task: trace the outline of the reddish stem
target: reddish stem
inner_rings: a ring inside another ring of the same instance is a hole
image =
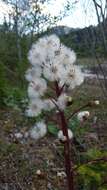
[[[58,97],[59,97],[61,93],[60,89],[58,85],[58,84],[57,80],[55,83],[56,95]]]
[[[59,115],[61,122],[61,128],[63,132],[63,135],[66,136],[66,140],[67,139],[64,144],[64,151],[65,165],[67,177],[68,186],[68,190],[74,190],[74,179],[73,170],[73,166],[71,166],[70,153],[70,143],[68,135],[68,131],[67,124],[64,113],[63,111],[59,111]],[[56,92],[56,96],[59,97],[61,93],[61,91],[59,87],[57,82],[55,82]]]
[[[64,112],[60,112],[59,114],[60,114],[61,121],[61,125],[64,137],[65,135],[67,139],[64,144],[64,150],[65,164],[66,171],[68,184],[68,190],[74,190],[74,180],[73,169],[71,165],[70,154],[70,144],[68,136],[68,132],[67,125],[64,114]]]

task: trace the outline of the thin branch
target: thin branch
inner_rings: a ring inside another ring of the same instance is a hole
[[[62,93],[65,86],[65,83],[64,83],[60,90],[60,93]]]
[[[101,157],[103,158],[98,158],[94,160],[86,162],[85,164],[93,164],[97,162],[107,162],[107,157]]]
[[[51,98],[50,100],[52,101],[52,102],[56,107],[58,111],[61,111],[59,107],[55,101],[55,100]]]
[[[80,107],[73,112],[67,119],[68,120],[69,120],[76,114],[83,109],[87,107],[91,107],[92,105],[92,103],[90,102]]]

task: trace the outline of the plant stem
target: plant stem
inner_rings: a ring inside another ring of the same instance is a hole
[[[64,154],[65,162],[65,166],[67,177],[68,186],[68,190],[74,190],[74,179],[73,170],[73,166],[71,165],[70,154],[70,143],[68,135],[68,131],[66,119],[63,111],[60,110],[59,112],[59,116],[61,121],[61,128],[63,132],[63,135],[66,136],[66,140],[67,139],[64,143]],[[59,87],[57,82],[55,82],[56,94],[57,97],[59,97],[61,93],[61,91]]]
[[[66,171],[68,184],[68,190],[74,190],[74,180],[73,169],[71,164],[70,155],[70,144],[68,136],[68,132],[67,125],[64,114],[63,112],[60,112],[61,124],[62,129],[64,137],[65,135],[67,139],[64,144],[64,150],[65,164]]]

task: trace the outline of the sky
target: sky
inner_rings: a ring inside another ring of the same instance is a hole
[[[83,28],[90,25],[97,25],[97,18],[95,13],[96,12],[92,10],[95,8],[91,6],[90,11],[85,11],[85,8],[83,3],[82,1],[84,0],[82,0],[76,4],[74,10],[72,10],[71,15],[67,17],[66,17],[59,23],[61,24],[76,28]]]
[[[84,28],[86,26],[93,25],[97,25],[97,18],[94,10],[94,6],[91,4],[89,3],[93,1],[91,0],[78,0],[78,3],[76,4],[74,9],[72,10],[71,11],[70,15],[64,18],[56,24],[59,25],[63,25],[74,28]],[[66,0],[52,0],[51,3],[51,4],[46,5],[44,8],[44,12],[49,13],[51,13],[52,16],[57,16],[59,13],[63,8],[63,6],[66,2]],[[5,17],[7,17],[9,12],[11,9],[12,8],[6,5],[0,0],[0,22],[2,22],[5,14]],[[75,0],[71,0],[71,2],[73,1]]]
[[[6,19],[8,16],[9,11],[10,13],[11,7],[10,6],[6,6],[5,3],[1,2],[1,0],[0,1],[0,23],[2,23],[5,15]]]
[[[58,24],[60,25],[64,25],[75,28],[84,28],[86,26],[93,25],[97,25],[97,18],[96,16],[94,7],[92,3],[92,0],[78,0],[78,3],[76,3],[74,9],[72,9],[70,15],[62,19]],[[63,6],[66,2],[66,0],[57,0],[55,1],[53,0],[53,4],[52,2],[51,5],[48,5],[47,8],[53,16],[58,15],[58,12],[59,14],[61,8],[63,8]],[[70,0],[71,2],[73,1],[74,3],[74,0]]]

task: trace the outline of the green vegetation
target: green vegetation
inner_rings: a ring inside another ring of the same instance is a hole
[[[22,44],[21,47],[23,50],[23,57],[21,62],[19,64],[18,56],[17,56],[16,39],[15,33],[11,31],[6,31],[8,30],[4,28],[4,26],[3,24],[0,28],[0,42],[1,40],[0,47],[0,104],[2,105],[13,106],[17,104],[26,96],[25,91],[26,87],[26,83],[24,78],[24,74],[27,67],[27,63],[28,63],[26,58],[27,54],[28,48],[25,35],[23,37],[21,43]]]

